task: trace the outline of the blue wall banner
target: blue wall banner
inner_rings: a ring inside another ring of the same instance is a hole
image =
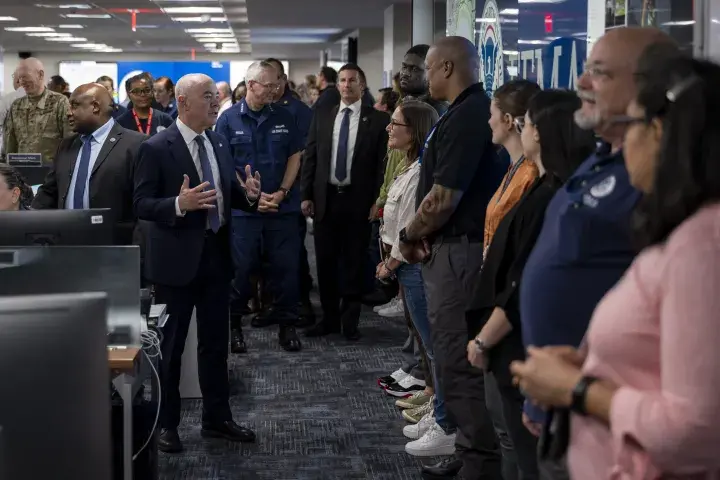
[[[230,83],[230,62],[179,61],[181,62],[117,62],[118,78],[117,90],[120,98],[120,102],[124,101],[126,97],[125,81],[133,76],[143,72],[148,72],[155,78],[166,76],[170,78],[175,82],[184,75],[192,73],[200,73],[208,75],[216,82],[224,81]]]
[[[542,88],[564,88],[575,89],[588,53],[587,43],[588,17],[587,0],[569,0],[562,2],[519,2],[515,0],[476,0],[476,13],[475,41],[480,59],[481,79],[489,95],[506,81],[522,78],[538,82]]]

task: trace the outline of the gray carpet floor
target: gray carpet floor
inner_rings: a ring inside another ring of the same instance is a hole
[[[200,437],[201,400],[184,401],[180,434],[186,450],[178,455],[160,454],[159,467],[161,480],[269,479],[276,480],[351,480],[358,479],[386,480],[420,479],[420,460],[405,454],[402,427],[406,425],[392,399],[381,392],[376,382],[377,377],[389,374],[403,363],[404,354],[399,350],[407,335],[404,319],[383,319],[367,308],[363,313],[360,326],[363,337],[358,343],[349,343],[339,336],[304,340],[304,349],[298,353],[284,352],[277,343],[277,328],[254,329],[248,325],[245,329],[249,352],[243,355],[230,355],[231,381],[240,392],[231,398],[231,406],[235,421],[254,430],[258,436],[255,444],[234,444],[219,440],[207,440]]]

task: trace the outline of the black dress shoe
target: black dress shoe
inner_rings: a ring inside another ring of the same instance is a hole
[[[422,466],[422,475],[425,480],[436,480],[454,478],[458,475],[462,467],[462,461],[456,456],[452,456],[442,460],[438,463],[433,465],[426,465]]]
[[[344,302],[343,308],[343,312],[341,317],[342,331],[347,340],[354,341],[358,340],[360,338],[360,334],[358,330],[359,319],[361,310],[361,302]]]
[[[295,327],[291,326],[281,326],[278,335],[278,339],[280,344],[283,349],[289,352],[293,352],[300,351],[302,347],[301,343],[296,331]]]
[[[236,424],[234,421],[230,420],[217,424],[202,423],[201,436],[205,438],[221,438],[235,442],[254,442],[256,437],[254,431]]]
[[[158,450],[167,453],[178,453],[183,450],[183,446],[181,442],[178,434],[177,429],[161,429],[160,434],[158,438],[157,444]]]
[[[245,343],[243,334],[242,329],[231,329],[231,342],[230,340],[231,347],[231,352],[234,354],[242,354],[247,352],[247,348]]]
[[[305,331],[305,336],[310,337],[319,337],[326,336],[332,334],[340,333],[340,327],[335,325],[331,326],[323,321],[321,321]]]
[[[302,301],[299,309],[299,318],[296,324],[296,327],[301,328],[305,328],[310,327],[314,325],[316,320],[312,305],[309,299]]]

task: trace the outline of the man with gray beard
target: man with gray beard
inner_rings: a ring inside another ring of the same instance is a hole
[[[584,128],[593,130],[604,142],[597,152],[583,163],[563,187],[555,195],[548,206],[543,227],[523,272],[520,295],[524,344],[538,347],[555,346],[570,346],[576,348],[581,344],[594,309],[601,298],[622,276],[636,254],[630,235],[631,215],[641,195],[630,183],[622,152],[622,144],[628,123],[625,111],[637,92],[633,75],[638,58],[649,44],[666,43],[672,48],[672,39],[661,31],[650,28],[619,28],[610,31],[596,42],[577,85],[582,107],[575,114],[576,123]],[[532,433],[539,435],[546,418],[543,411],[527,402],[522,420]],[[566,479],[568,474],[556,465],[544,462],[540,459],[541,479]],[[549,471],[541,472],[547,466],[554,467]]]

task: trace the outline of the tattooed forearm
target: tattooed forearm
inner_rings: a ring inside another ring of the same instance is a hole
[[[449,189],[440,185],[434,184],[429,192],[423,200],[415,216],[411,222],[406,228],[406,233],[408,240],[415,241],[427,236],[441,228],[449,219],[454,212],[462,197],[463,191]]]

